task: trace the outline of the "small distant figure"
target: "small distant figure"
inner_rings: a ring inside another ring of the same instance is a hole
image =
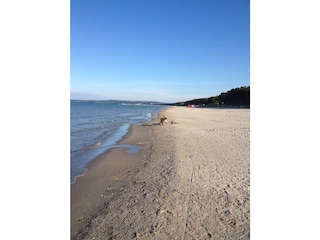
[[[167,116],[162,116],[160,119],[160,125],[163,125],[165,122],[167,125],[168,121],[167,118],[168,120]]]

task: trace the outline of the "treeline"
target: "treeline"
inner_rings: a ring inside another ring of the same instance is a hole
[[[221,93],[219,96],[215,96],[207,98],[203,98],[195,99],[183,102],[178,102],[171,105],[184,106],[193,105],[197,106],[216,107],[250,107],[250,86],[242,86],[244,87],[236,88],[232,89],[226,92]]]

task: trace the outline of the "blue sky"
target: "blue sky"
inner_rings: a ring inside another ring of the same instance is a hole
[[[140,100],[168,102],[184,101],[196,98],[215,96],[236,87],[250,85],[250,0],[228,0],[202,1],[188,0],[181,1],[151,0],[124,0],[120,1],[112,0],[71,0],[70,70],[71,78],[70,85],[71,99],[95,99]]]

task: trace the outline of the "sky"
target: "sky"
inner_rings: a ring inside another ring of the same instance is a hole
[[[199,1],[189,0],[133,0],[71,0],[70,31],[70,83],[71,99],[94,100],[106,100],[110,99],[124,100],[174,102],[190,100],[196,98],[216,96],[233,88],[250,85],[250,0],[203,0]]]

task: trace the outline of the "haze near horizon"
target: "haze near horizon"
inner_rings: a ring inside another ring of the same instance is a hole
[[[144,101],[175,102],[205,97],[216,96],[233,88],[250,85],[250,1],[246,0],[208,1],[144,1],[108,1],[95,0],[91,1],[71,1],[71,79],[70,83],[71,99],[86,100],[121,100]]]

